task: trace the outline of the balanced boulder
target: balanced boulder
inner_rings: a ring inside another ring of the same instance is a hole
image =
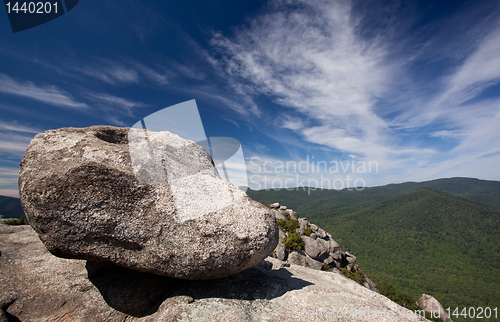
[[[275,218],[267,207],[253,201],[236,186],[220,178],[209,154],[200,146],[167,131],[161,132],[105,126],[95,126],[87,128],[65,128],[43,132],[33,138],[21,163],[19,181],[21,203],[29,221],[48,250],[58,257],[110,262],[139,271],[186,279],[210,279],[228,276],[257,265],[274,250],[278,242],[278,230]]]

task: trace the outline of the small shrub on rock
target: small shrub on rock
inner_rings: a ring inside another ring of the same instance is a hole
[[[282,241],[289,253],[294,251],[303,249],[305,245],[305,242],[299,234],[295,232],[300,226],[299,222],[291,217],[289,213],[287,211],[283,214],[286,218],[286,220],[282,219],[278,219],[278,225],[281,230],[286,233],[286,237]]]
[[[26,220],[25,216],[21,216],[19,219],[15,219],[3,220],[3,223],[9,225],[26,225],[28,224]]]
[[[279,219],[278,221],[278,225],[281,230],[289,234],[294,233],[296,229],[300,227],[300,226],[297,220],[291,218],[289,214],[288,213],[284,213],[284,214],[287,218],[287,220]]]
[[[262,205],[269,209],[273,209],[272,208],[268,206],[267,202],[263,200],[262,200],[260,201],[259,201]]]
[[[306,236],[310,236],[312,233],[312,229],[309,225],[306,229],[305,227],[304,233]]]
[[[377,285],[377,288],[381,294],[387,297],[396,303],[408,309],[413,311],[420,310],[416,300],[410,295],[399,291],[392,285],[385,282],[381,282],[381,283]],[[426,317],[432,321],[441,321],[441,319],[437,320],[431,318],[426,316]]]
[[[296,233],[290,233],[287,237],[283,238],[283,243],[287,250],[290,252],[303,249],[303,248],[305,244],[300,235]]]
[[[340,268],[340,270],[344,276],[345,276],[353,280],[362,285],[366,280],[363,273],[360,271],[353,271],[346,268]]]

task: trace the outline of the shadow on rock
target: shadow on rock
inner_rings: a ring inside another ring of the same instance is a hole
[[[246,300],[265,299],[269,300],[282,295],[289,291],[304,288],[312,283],[293,277],[290,272],[282,268],[278,270],[267,270],[259,267],[255,267],[228,277],[220,279],[196,281],[175,279],[163,276],[139,272],[109,263],[88,261],[86,265],[89,280],[95,285],[108,305],[121,312],[137,317],[141,317],[155,313],[163,302],[170,298],[181,296],[187,297],[192,299],[215,298]]]
[[[151,314],[157,310],[163,299],[169,296],[176,287],[178,281],[174,279],[157,275],[139,272],[121,267],[111,263],[105,262],[97,262],[87,261],[86,267],[89,280],[95,285],[108,305],[121,312],[134,316],[139,317]]]

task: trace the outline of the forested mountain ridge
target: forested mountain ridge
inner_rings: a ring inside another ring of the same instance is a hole
[[[9,197],[5,196],[0,196],[0,216],[3,216],[3,218],[19,218],[24,215],[24,212],[21,206],[20,199],[18,198]]]
[[[271,190],[261,190],[257,191],[249,190],[247,193],[251,198],[258,201],[275,202],[289,205],[289,207],[299,212],[310,213],[314,213],[331,209],[366,205],[408,193],[424,187],[430,188],[474,201],[482,204],[496,207],[500,207],[500,182],[468,178],[454,177],[421,182],[409,182],[397,184],[390,184],[383,186],[365,188],[359,191],[355,189],[331,190],[318,189],[308,191],[308,188],[302,188]]]
[[[387,282],[418,299],[423,292],[438,298],[445,307],[457,308],[472,307],[500,308],[500,209],[498,205],[500,182],[463,178],[451,178],[419,183],[394,184],[382,187],[368,188],[362,191],[311,191],[311,202],[304,202],[308,191],[266,191],[250,192],[250,196],[263,200],[272,199],[277,196],[293,199],[294,192],[298,195],[296,209],[301,217],[306,217],[313,223],[331,233],[346,250],[356,255],[365,272],[376,283]],[[453,321],[496,321],[496,319],[474,319],[452,316]]]

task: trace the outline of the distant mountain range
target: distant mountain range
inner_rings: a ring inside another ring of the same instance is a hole
[[[4,218],[19,218],[24,215],[24,212],[21,206],[20,199],[18,198],[9,197],[5,196],[0,196],[0,215]]]
[[[385,200],[396,196],[403,195],[424,187],[430,188],[456,196],[460,197],[486,205],[500,207],[500,182],[475,179],[455,177],[422,182],[411,182],[366,188],[360,191],[354,189],[332,190],[319,189],[310,191],[307,187],[290,190],[283,189],[275,190],[262,190],[256,191],[250,190],[246,193],[254,200],[268,202],[277,202],[288,205],[295,210],[299,212],[312,213],[339,208],[367,205],[376,202]]]
[[[387,282],[417,298],[423,293],[434,295],[445,307],[459,307],[461,312],[464,307],[500,307],[500,182],[465,178],[449,178],[417,183],[412,182],[348,191],[317,190],[308,195],[307,190],[250,191],[249,195],[256,201],[277,202],[293,206],[300,216],[330,232],[343,248],[357,256],[358,262],[366,274],[376,283]],[[451,315],[453,321],[476,321],[472,319]],[[479,321],[491,321],[487,319],[475,319]]]

